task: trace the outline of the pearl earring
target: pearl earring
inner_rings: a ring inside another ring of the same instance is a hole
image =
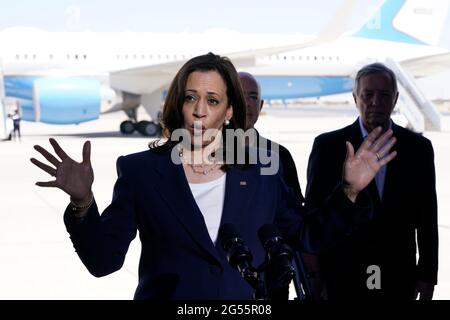
[[[230,120],[229,119],[225,119],[224,123],[226,126],[230,124]]]

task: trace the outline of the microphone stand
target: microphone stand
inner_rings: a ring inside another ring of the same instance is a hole
[[[255,268],[250,266],[243,269],[241,269],[237,268],[243,278],[254,290],[253,296],[253,300],[267,300],[267,295],[264,281],[262,280],[261,280],[259,272]]]
[[[294,281],[294,285],[297,295],[296,299],[301,300],[313,300],[312,290],[307,274],[306,268],[302,257],[300,251],[294,250],[294,257],[293,262],[295,265],[295,275],[293,281]]]

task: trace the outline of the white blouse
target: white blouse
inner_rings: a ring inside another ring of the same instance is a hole
[[[188,183],[194,198],[203,216],[211,239],[215,243],[218,232],[222,215],[223,206],[224,202],[225,190],[226,173],[218,179],[204,183]]]

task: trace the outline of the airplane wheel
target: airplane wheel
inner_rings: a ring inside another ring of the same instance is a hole
[[[143,135],[152,137],[157,135],[159,131],[159,126],[156,124],[152,122],[148,121],[141,121],[138,123],[137,130]]]
[[[135,125],[132,121],[126,120],[128,121],[123,121],[120,125],[120,129],[121,133],[126,134],[131,134],[136,130]]]

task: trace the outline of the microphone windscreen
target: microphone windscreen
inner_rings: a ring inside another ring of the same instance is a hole
[[[233,224],[224,224],[219,228],[218,237],[219,241],[221,242],[225,251],[228,251],[229,247],[229,244],[230,240],[237,239],[241,239],[240,235]]]

